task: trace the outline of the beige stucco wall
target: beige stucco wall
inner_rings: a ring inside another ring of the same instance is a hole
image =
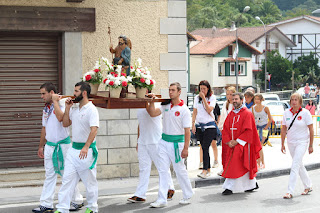
[[[168,71],[160,71],[160,53],[168,53],[168,42],[167,35],[160,35],[160,19],[168,17],[168,9],[167,0],[159,0],[155,1],[141,0],[86,0],[81,3],[67,3],[66,0],[23,0],[16,1],[8,0],[0,0],[0,5],[13,6],[33,6],[56,7],[81,7],[96,8],[96,32],[91,33],[87,32],[82,32],[82,60],[83,72],[87,71],[93,67],[96,60],[102,56],[106,57],[111,61],[111,54],[109,50],[110,39],[108,35],[108,25],[111,29],[111,37],[114,48],[118,41],[117,37],[122,34],[126,35],[131,39],[133,46],[131,60],[133,62],[140,57],[143,61],[142,66],[148,66],[151,70],[151,74],[157,83],[154,91],[160,95],[160,88],[167,88],[168,82]]]

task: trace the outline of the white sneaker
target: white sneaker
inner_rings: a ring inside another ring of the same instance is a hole
[[[219,165],[218,161],[214,161],[214,163],[212,167],[212,168],[216,168],[220,166]]]
[[[167,203],[161,203],[157,201],[150,204],[150,206],[154,208],[160,208],[168,206],[167,205]]]
[[[224,171],[223,168],[221,171],[217,173],[217,175],[222,176],[222,175]]]
[[[191,202],[191,198],[187,198],[187,199],[184,198],[180,200],[179,203],[179,204],[184,205],[190,204]]]
[[[208,178],[211,174],[210,172],[205,173],[207,174],[201,173],[197,175],[197,176],[204,179]]]

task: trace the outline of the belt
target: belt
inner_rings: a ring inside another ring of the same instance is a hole
[[[167,142],[171,142],[174,143],[175,158],[175,162],[177,163],[182,160],[181,159],[179,152],[179,148],[178,143],[182,143],[186,142],[184,140],[184,138],[185,140],[184,135],[169,135],[162,133],[162,139]]]
[[[94,160],[92,164],[89,169],[93,169],[97,161],[98,155],[98,151],[96,147],[96,141],[94,141],[90,146],[89,148],[92,148],[93,152],[93,156]],[[73,148],[79,150],[80,150],[84,147],[85,143],[81,142],[73,142],[72,147]]]
[[[62,150],[60,144],[70,144],[71,142],[69,135],[68,137],[55,143],[47,141],[47,145],[55,147],[52,157],[53,164],[55,172],[56,173],[60,174],[62,177],[61,170],[64,170],[64,159]],[[59,168],[59,162],[61,163]]]

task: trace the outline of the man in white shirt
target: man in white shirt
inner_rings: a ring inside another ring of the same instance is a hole
[[[147,112],[148,108],[146,109],[138,109],[137,116],[139,124],[138,129],[138,142],[136,148],[138,152],[139,166],[139,182],[135,193],[133,197],[127,199],[127,201],[134,203],[145,202],[146,198],[146,193],[148,188],[149,180],[151,170],[152,160],[157,168],[159,168],[159,162],[158,143],[161,138],[162,128],[161,119],[161,115],[155,117],[151,117]],[[167,200],[171,200],[173,196],[175,191],[173,183],[171,176],[170,169],[168,171],[170,177],[169,182],[169,188],[167,196]]]
[[[183,204],[189,204],[190,200],[193,195],[193,192],[186,167],[182,159],[187,157],[190,138],[191,114],[188,108],[180,98],[181,90],[181,85],[177,82],[170,84],[169,91],[169,95],[171,99],[171,102],[161,106],[161,108],[155,108],[153,101],[150,105],[149,113],[151,117],[155,117],[161,114],[163,115],[163,125],[162,138],[159,143],[160,164],[158,169],[159,175],[159,187],[158,198],[156,202],[150,204],[153,208],[165,207],[167,204],[167,193],[169,181],[168,169],[172,163],[180,186],[183,192],[183,199],[178,203]]]
[[[59,104],[59,96],[55,85],[49,82],[41,85],[40,90],[41,98],[45,101],[45,106],[43,110],[42,121],[42,129],[40,138],[40,142],[38,150],[38,155],[40,158],[44,158],[45,174],[46,179],[45,179],[42,192],[40,199],[40,205],[32,210],[34,213],[43,213],[53,211],[53,202],[57,178],[57,174],[63,176],[64,164],[64,159],[66,158],[66,154],[71,145],[68,128],[63,127],[62,122],[64,108],[65,107]],[[75,211],[83,206],[83,198],[78,189],[77,186],[74,191],[74,197],[69,209]]]
[[[74,95],[76,99],[74,100],[79,102],[79,106],[71,108],[73,101],[69,97],[66,102],[66,109],[63,118],[63,126],[70,126],[72,123],[72,138],[73,142],[72,146],[69,150],[65,165],[65,170],[58,198],[60,202],[56,205],[57,209],[56,213],[70,213],[66,203],[70,202],[70,191],[74,190],[77,182],[81,179],[86,188],[87,202],[88,203],[86,213],[93,213],[98,212],[98,206],[97,202],[98,198],[98,183],[96,177],[96,163],[98,155],[98,151],[96,147],[96,137],[99,125],[99,116],[98,111],[91,101],[89,101],[89,97],[91,90],[90,85],[85,82],[80,82],[75,85]]]

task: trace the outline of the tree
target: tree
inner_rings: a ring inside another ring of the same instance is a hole
[[[290,80],[292,73],[293,68],[292,66],[292,62],[291,62],[287,59],[281,56],[279,52],[276,50],[271,50],[273,51],[267,53],[267,67],[268,73],[272,75],[271,80],[271,85],[273,88],[277,87],[277,88],[281,87],[281,88],[285,87],[289,87],[291,81]],[[265,75],[264,76],[265,64],[265,60],[262,64],[261,68],[263,71],[259,73],[258,77],[260,78],[263,83],[262,87],[264,87]]]
[[[306,76],[304,75],[310,76],[310,68],[314,70],[315,75],[318,76],[320,75],[320,69],[318,65],[319,60],[315,55],[314,53],[310,52],[310,55],[304,55],[295,60],[293,64],[293,68],[298,70],[300,75]],[[313,83],[313,79],[311,77],[306,81],[309,83]]]

